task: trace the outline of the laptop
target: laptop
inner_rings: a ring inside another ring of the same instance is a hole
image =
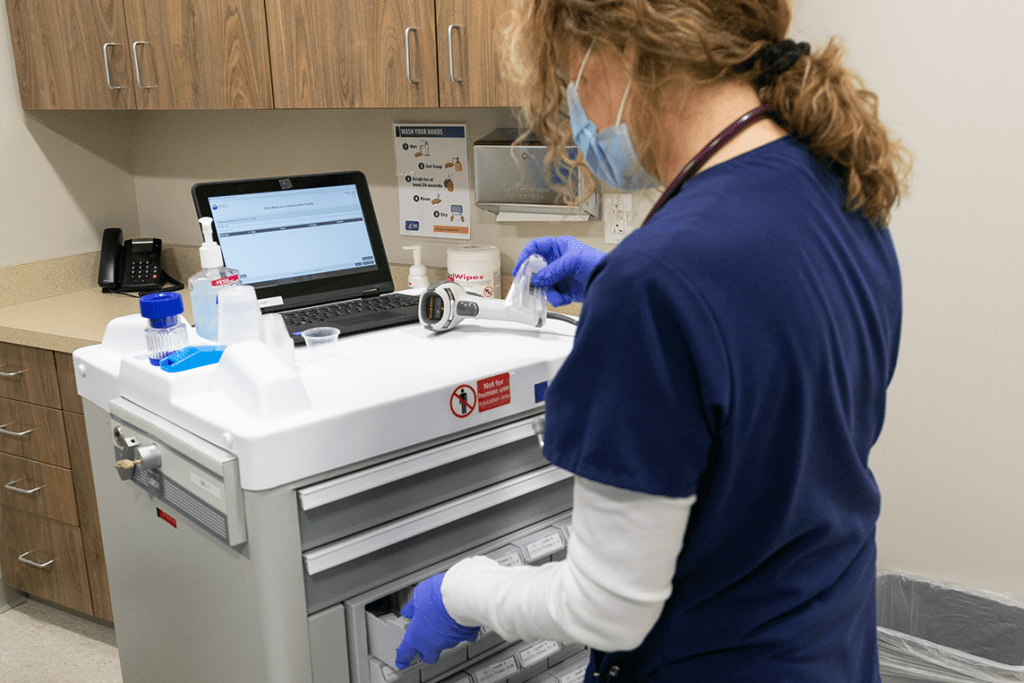
[[[357,171],[199,183],[191,189],[198,216],[213,218],[215,238],[220,244],[226,266],[240,271],[240,282],[254,287],[263,313],[280,313],[295,343],[302,344],[302,330],[324,326],[336,327],[345,335],[418,322],[418,297],[396,293],[365,175]]]

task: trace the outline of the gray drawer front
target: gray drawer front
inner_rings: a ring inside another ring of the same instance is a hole
[[[548,464],[542,454],[531,418],[495,430],[407,456],[304,489],[299,492],[299,511],[302,548],[305,551],[428,508]]]
[[[359,594],[532,524],[571,509],[573,480],[570,474],[551,465],[542,469],[493,486],[463,499],[449,502],[410,517],[304,554],[307,571],[305,577],[308,614],[312,614]],[[472,507],[462,501],[470,500]]]

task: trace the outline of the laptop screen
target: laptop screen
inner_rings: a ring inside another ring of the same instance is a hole
[[[375,261],[355,185],[336,187],[301,189],[222,196],[211,200],[210,207],[225,261],[240,272],[240,279],[244,284],[285,283],[326,276],[343,271],[372,271]]]
[[[297,299],[301,305],[369,293],[384,293],[393,289],[381,238],[364,175],[356,172],[196,184],[192,190],[199,216],[212,216],[226,266],[239,270],[241,282],[255,286],[260,299],[282,296],[285,300]]]

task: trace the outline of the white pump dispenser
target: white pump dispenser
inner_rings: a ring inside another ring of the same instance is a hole
[[[427,275],[426,267],[421,262],[421,245],[416,245],[412,246],[406,246],[402,249],[413,251],[413,265],[409,268],[408,285],[409,288],[417,288],[429,286],[429,279]]]
[[[199,336],[211,341],[216,341],[218,334],[217,295],[222,288],[240,284],[238,271],[224,266],[223,255],[219,244],[213,240],[213,220],[209,217],[203,217],[199,219],[204,239],[199,251],[202,270],[189,278],[188,285],[196,331]]]

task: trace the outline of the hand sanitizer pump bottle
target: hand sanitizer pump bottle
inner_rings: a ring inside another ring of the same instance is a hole
[[[407,284],[409,288],[415,288],[426,287],[430,285],[427,273],[426,268],[421,261],[421,245],[405,246],[403,249],[412,251],[414,264],[410,266],[408,280]]]
[[[203,217],[199,219],[204,239],[200,250],[200,258],[202,270],[189,278],[188,285],[193,315],[197,334],[207,340],[217,341],[218,332],[217,295],[223,288],[239,285],[239,271],[224,266],[223,257],[219,244],[213,240],[213,220],[209,217]]]

